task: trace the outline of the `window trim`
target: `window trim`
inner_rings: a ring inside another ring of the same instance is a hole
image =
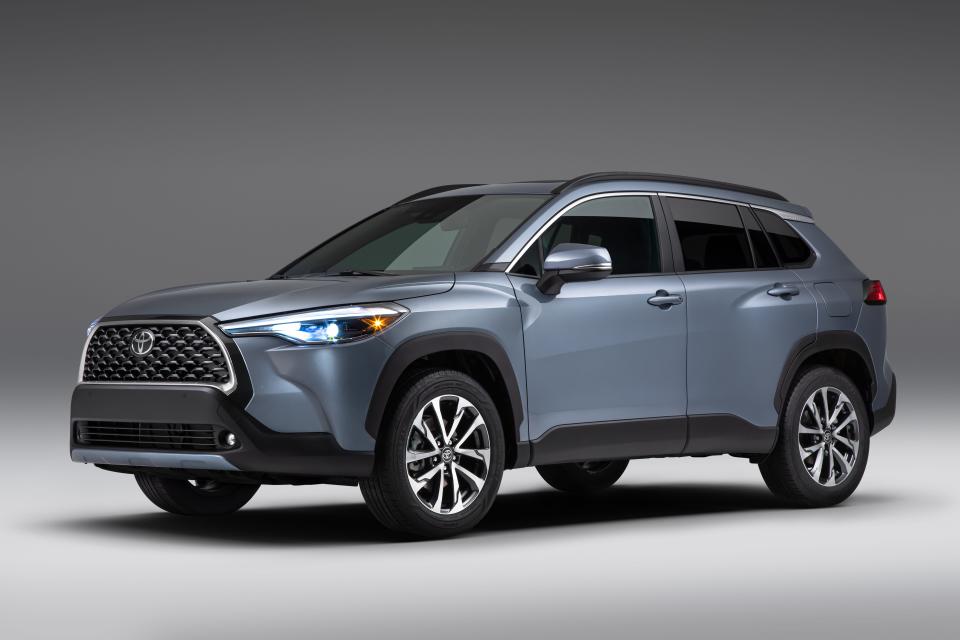
[[[572,201],[564,206],[541,226],[524,244],[504,270],[509,276],[538,279],[538,276],[516,273],[512,271],[516,264],[535,243],[539,246],[539,240],[541,236],[567,213],[574,208],[588,201],[602,198],[619,197],[648,197],[651,203],[657,235],[657,240],[660,256],[660,271],[649,273],[623,274],[613,274],[607,277],[613,278],[626,277],[643,277],[673,274],[673,252],[667,236],[668,231],[664,213],[657,193],[650,191],[617,191],[590,194]],[[541,247],[539,249],[541,266],[545,258]]]
[[[706,196],[660,191],[641,191],[620,191],[589,194],[574,200],[564,206],[547,220],[521,248],[519,252],[506,265],[503,272],[514,277],[537,278],[526,274],[518,274],[511,271],[519,260],[531,246],[555,222],[574,206],[588,200],[604,197],[631,196],[650,196],[654,205],[654,213],[658,223],[658,232],[661,255],[662,270],[660,274],[620,274],[611,277],[641,277],[654,275],[677,274],[718,273],[757,271],[767,271],[811,268],[820,258],[820,253],[801,236],[811,251],[811,259],[808,264],[788,267],[782,265],[777,268],[751,268],[747,269],[686,271],[674,221],[668,207],[667,198],[682,198],[721,203],[771,213],[786,221],[792,221],[807,224],[816,224],[812,218],[784,211],[771,207],[757,205],[735,200]],[[762,231],[767,234],[755,213],[754,216]],[[749,234],[744,223],[744,227],[749,243]],[[552,201],[548,201],[543,207],[548,207]]]

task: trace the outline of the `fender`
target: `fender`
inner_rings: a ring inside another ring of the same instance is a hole
[[[470,351],[482,354],[491,359],[506,387],[510,403],[509,411],[513,418],[515,443],[519,443],[519,426],[523,420],[524,410],[519,386],[510,360],[505,350],[497,340],[488,334],[474,331],[449,331],[414,337],[403,342],[395,349],[380,373],[367,413],[365,430],[376,440],[390,396],[401,376],[408,366],[420,358],[435,353],[446,351]]]
[[[853,352],[862,360],[869,373],[870,382],[869,397],[864,399],[869,408],[876,391],[876,373],[868,347],[860,335],[852,331],[835,330],[811,334],[801,339],[795,344],[786,360],[783,370],[781,374],[774,399],[774,406],[779,413],[785,401],[790,385],[804,362],[817,353],[833,350],[845,350]]]

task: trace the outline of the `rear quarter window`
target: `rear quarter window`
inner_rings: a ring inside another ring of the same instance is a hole
[[[755,210],[756,215],[767,234],[783,266],[788,267],[799,267],[808,266],[812,262],[813,252],[809,246],[789,224],[777,215],[763,210]]]

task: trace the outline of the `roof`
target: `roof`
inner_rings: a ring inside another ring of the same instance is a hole
[[[618,183],[618,188],[624,188],[624,183],[642,183],[642,185],[630,184],[630,188],[639,187],[653,191],[666,191],[721,199],[725,198],[754,205],[776,209],[810,218],[811,214],[806,208],[790,202],[782,195],[774,191],[727,182],[677,175],[641,172],[598,172],[581,175],[567,180],[543,180],[490,184],[461,184],[440,186],[425,190],[404,198],[401,202],[423,198],[451,195],[464,196],[472,195],[523,194],[559,196],[592,185],[603,183]]]

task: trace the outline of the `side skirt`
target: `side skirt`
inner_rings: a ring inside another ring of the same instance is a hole
[[[776,442],[778,429],[774,427],[760,427],[731,414],[709,414],[689,416],[561,425],[553,428],[531,443],[530,465],[537,465],[602,460],[681,456],[704,456],[726,454],[751,457],[761,456],[771,452]]]

